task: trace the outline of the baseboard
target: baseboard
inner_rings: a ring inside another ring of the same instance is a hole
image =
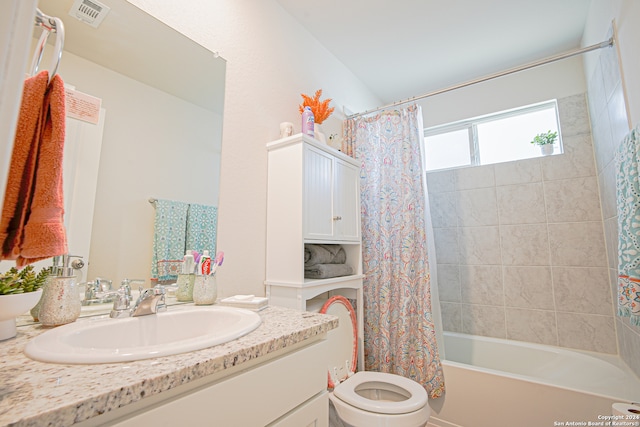
[[[442,420],[441,420],[436,417],[431,416],[428,423],[426,427],[464,427],[459,425],[455,424]]]

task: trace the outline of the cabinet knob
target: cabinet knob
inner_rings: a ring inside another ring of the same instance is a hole
[[[332,220],[337,221],[342,220],[342,217],[340,216],[336,216],[332,218],[334,219]]]

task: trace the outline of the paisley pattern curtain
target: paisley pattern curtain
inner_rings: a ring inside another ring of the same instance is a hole
[[[619,235],[618,246],[618,315],[624,317],[630,317],[630,324],[640,327],[640,220],[640,168],[640,124],[635,129],[631,130],[621,143],[615,156],[618,230]]]
[[[416,105],[404,109],[384,112],[374,117],[351,119],[346,122],[342,151],[361,161],[361,190],[364,286],[364,337],[365,369],[402,375],[423,384],[432,399],[444,393],[443,373],[439,358],[431,306],[429,262],[427,253],[426,194],[421,153],[421,143],[423,132],[421,108]]]

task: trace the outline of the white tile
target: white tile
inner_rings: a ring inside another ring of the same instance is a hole
[[[613,93],[607,105],[607,109],[611,128],[611,133],[614,150],[616,149],[628,133],[630,129],[629,124],[622,86],[618,84]]]
[[[459,243],[460,241],[460,263],[467,265],[496,265],[500,263],[500,241],[498,227],[488,226],[483,227],[466,227],[460,228]]]
[[[553,267],[553,275],[554,291],[556,306],[559,311],[590,314],[613,315],[613,309],[609,279],[609,275],[608,268],[568,267]]]
[[[535,158],[495,164],[494,166],[495,176],[495,182],[497,186],[519,184],[523,184],[536,182],[540,182],[542,178],[540,163],[540,159]]]
[[[563,137],[563,153],[558,155],[548,156],[540,159],[541,168],[544,180],[553,180],[579,177],[592,176],[596,174],[594,155],[594,149],[590,133],[584,133],[576,136]]]
[[[502,270],[500,266],[496,265],[489,266],[485,265],[467,265],[460,267],[460,276],[461,298],[462,302],[489,305],[504,305],[504,298],[502,276]]]
[[[477,335],[500,338],[506,338],[505,310],[504,307],[479,305],[462,304],[462,332],[468,334]]]
[[[553,291],[551,268],[547,266],[535,266],[513,267],[505,266],[503,268],[505,296],[505,303],[506,307],[519,308],[555,310]]]
[[[592,74],[588,79],[587,85],[588,87],[588,103],[590,116],[591,118],[596,117],[602,113],[605,109],[607,100],[604,84],[602,67],[599,60],[594,69]]]
[[[578,223],[567,223],[549,224],[549,244],[551,251],[552,266],[570,266],[603,267],[607,265],[602,222],[582,222]]]
[[[509,339],[548,345],[557,345],[556,317],[554,311],[507,308],[506,311],[507,337]]]
[[[597,181],[595,177],[586,177],[584,178],[578,178],[562,180],[557,180],[545,182],[544,189],[544,199],[546,203],[548,222],[601,221],[602,219],[598,187]]]
[[[557,312],[559,346],[583,350],[615,354],[617,350],[615,328],[612,316]]]
[[[545,202],[542,182],[538,183],[502,186],[497,188],[498,211],[500,224],[523,224],[542,223],[546,222]]]
[[[494,187],[495,185],[494,165],[488,165],[486,166],[482,166],[462,168],[456,170],[456,190],[466,190],[479,188]]]
[[[615,47],[600,50],[599,60],[602,68],[602,74],[604,89],[604,95],[607,100],[609,100],[615,90],[615,87],[619,85],[621,81],[621,76],[618,59],[617,50]]]
[[[449,171],[432,172],[426,173],[427,179],[428,194],[444,192],[449,192],[455,190],[455,171],[451,170],[447,170]]]
[[[612,218],[611,218],[604,221],[604,226],[605,240],[607,255],[608,267],[612,269],[617,269],[618,263],[618,229],[617,216]]]
[[[629,325],[623,325],[622,330],[622,334],[624,337],[624,341],[625,345],[624,349],[621,353],[622,358],[635,373],[640,377],[640,357],[637,356],[640,354],[640,328]]]
[[[440,301],[447,302],[461,302],[461,292],[459,272],[459,268],[457,264],[437,264],[437,275],[438,289]]]
[[[562,136],[572,136],[586,133],[590,133],[590,128],[588,114],[588,109],[585,94],[579,94],[559,99],[558,100],[558,111],[560,122]]]
[[[457,192],[456,208],[458,220],[458,224],[465,227],[494,225],[498,225],[498,217],[496,195],[496,190],[494,186],[490,188],[485,188],[462,191]]]
[[[443,328],[445,331],[458,332],[463,332],[462,323],[462,305],[458,303],[441,302],[441,311],[443,324]]]
[[[509,225],[501,226],[502,262],[505,265],[518,265],[522,266],[533,265],[549,265],[550,259],[549,246],[547,234],[547,227],[545,224],[539,225]]]
[[[614,160],[614,152],[615,148],[611,133],[611,128],[608,111],[605,108],[592,122],[592,136],[597,167],[597,171],[601,171],[605,167]]]
[[[616,171],[615,162],[610,162],[602,171],[599,176],[600,186],[600,195],[602,202],[602,207],[603,217],[605,220],[617,216],[616,185]]]
[[[456,228],[434,228],[434,237],[436,252],[437,262],[443,264],[457,264],[459,261],[459,256],[458,233]]]
[[[436,228],[451,227],[457,226],[456,201],[455,192],[444,192],[442,193],[435,193],[429,194],[429,205],[432,222],[432,226]]]

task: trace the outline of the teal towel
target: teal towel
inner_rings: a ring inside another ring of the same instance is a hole
[[[636,126],[623,140],[616,153],[616,194],[619,238],[618,245],[618,315],[630,318],[630,323],[640,327],[640,167],[640,126]]]
[[[168,281],[177,279],[177,275],[181,272],[182,261],[185,253],[185,244],[188,204],[181,202],[166,200],[156,200],[155,205],[155,222],[153,248],[153,257],[151,269],[151,277],[160,281]]]
[[[190,204],[187,215],[187,222],[186,241],[187,249],[195,250],[202,254],[203,250],[209,250],[212,260],[215,256],[216,250],[217,226],[218,209],[214,206],[195,204]]]

